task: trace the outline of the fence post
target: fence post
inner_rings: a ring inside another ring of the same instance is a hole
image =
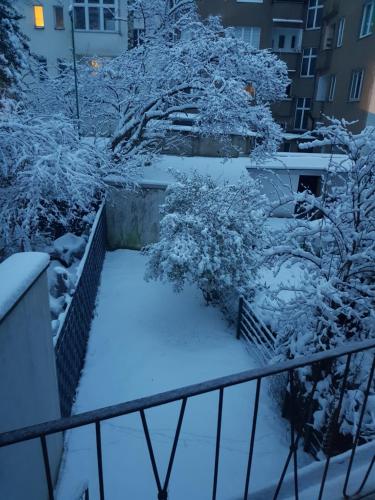
[[[243,298],[244,297],[240,296],[239,301],[238,315],[237,319],[236,338],[239,339],[240,339],[241,333],[241,324],[242,318],[243,302]]]

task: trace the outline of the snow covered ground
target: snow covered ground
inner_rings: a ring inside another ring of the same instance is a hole
[[[169,284],[147,283],[143,280],[145,257],[136,252],[122,250],[106,254],[96,317],[93,324],[85,368],[82,376],[75,409],[76,413],[126,401],[256,367],[256,364],[242,342],[235,339],[234,329],[228,326],[217,310],[205,306],[199,291],[190,287],[180,294],[175,294]],[[185,500],[205,500],[211,496],[214,462],[218,393],[200,396],[188,401],[169,489],[171,499]],[[102,423],[104,471],[106,498],[113,500],[125,498],[147,500],[158,497],[139,415],[130,415]],[[239,499],[243,493],[256,384],[250,383],[225,390],[218,490],[218,499]],[[289,446],[287,424],[279,416],[279,410],[269,398],[265,385],[262,393],[255,448],[255,459],[251,482],[253,490],[266,487],[281,471]],[[67,449],[57,490],[57,500],[76,500],[87,483],[90,489],[90,500],[98,498],[96,452],[94,427],[71,431],[67,438]],[[170,405],[146,411],[160,475],[164,478],[177,422],[179,402]]]

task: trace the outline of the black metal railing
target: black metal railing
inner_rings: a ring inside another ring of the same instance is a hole
[[[216,422],[216,442],[213,469],[212,500],[216,500],[218,492],[218,485],[221,437],[225,388],[252,381],[256,381],[256,392],[252,415],[252,425],[249,440],[246,473],[244,474],[243,499],[247,500],[253,491],[251,482],[252,467],[256,460],[255,449],[255,440],[257,429],[258,412],[261,396],[261,387],[271,377],[282,374],[287,374],[289,379],[289,391],[292,402],[296,395],[296,383],[299,368],[309,367],[313,370],[344,356],[345,368],[339,381],[339,393],[331,416],[335,422],[333,429],[339,432],[343,408],[343,402],[346,391],[350,389],[348,382],[352,360],[358,354],[369,356],[370,363],[364,390],[364,398],[358,410],[359,414],[357,429],[352,441],[352,449],[343,484],[343,498],[359,498],[359,494],[365,489],[374,466],[375,458],[370,459],[366,472],[360,485],[353,494],[349,493],[349,484],[353,467],[353,460],[361,442],[361,430],[365,415],[369,396],[373,388],[375,361],[375,340],[367,340],[329,351],[275,365],[260,368],[152,396],[42,424],[6,433],[0,435],[0,448],[35,439],[40,440],[45,468],[45,478],[40,477],[47,482],[50,500],[55,499],[46,444],[46,437],[61,432],[90,425],[95,427],[99,496],[101,500],[105,498],[106,486],[103,471],[103,445],[101,435],[101,422],[129,414],[139,414],[155,480],[155,495],[160,500],[166,500],[168,496],[168,487],[173,468],[176,451],[184,418],[187,401],[202,394],[218,392],[218,405]],[[160,475],[145,412],[148,409],[181,401],[178,421],[174,437],[166,474],[163,480]],[[292,478],[292,495],[298,500],[301,488],[300,480],[301,468],[297,467],[301,436],[292,417],[290,421],[290,445],[280,477],[269,477],[269,484],[274,484],[274,490],[267,497],[276,500],[284,483]],[[314,498],[322,500],[327,481],[327,475],[333,455],[332,451],[328,450],[323,466],[323,473]],[[314,382],[307,399],[306,412],[314,397],[317,386]],[[292,467],[291,476],[287,476],[290,463]],[[334,446],[335,435],[332,435],[331,445]],[[84,495],[88,497],[89,492],[86,488]]]
[[[59,333],[55,348],[57,374],[59,390],[61,414],[64,418],[70,414],[85,357],[89,333],[94,311],[96,298],[106,249],[106,229],[105,206],[103,202],[98,212],[87,244],[86,251],[81,263],[80,274],[72,300],[68,308],[64,322]]]
[[[253,346],[255,347],[255,353],[263,365],[264,364],[268,364],[275,354],[275,336],[258,315],[256,314],[251,305],[244,297],[240,297],[237,324],[237,339],[242,338]]]

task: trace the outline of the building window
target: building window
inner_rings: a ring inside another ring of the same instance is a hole
[[[293,28],[274,28],[272,32],[272,47],[274,51],[279,52],[298,52],[301,47],[302,34],[302,30]]]
[[[312,77],[316,74],[315,73],[317,54],[317,49],[315,48],[304,48],[303,51],[302,61],[301,68],[300,76],[303,77]]]
[[[334,42],[334,38],[336,25],[335,24],[331,24],[331,25],[326,26],[324,34],[323,49],[325,50],[329,50],[333,48]]]
[[[258,27],[235,27],[234,30],[235,36],[240,39],[244,41],[249,43],[251,45],[256,48],[260,48],[260,41],[261,29]]]
[[[349,96],[349,100],[352,101],[359,101],[361,96],[362,86],[363,84],[364,70],[355,70],[357,71],[353,71],[351,80]]]
[[[41,29],[45,27],[44,14],[44,7],[40,5],[35,5],[33,6],[34,16],[34,27],[40,29]]]
[[[317,29],[321,27],[323,8],[323,0],[309,0],[307,14],[306,29]]]
[[[298,97],[296,106],[295,123],[295,129],[298,130],[307,130],[308,114],[309,113],[311,106],[311,98],[299,98]]]
[[[74,5],[74,26],[76,30],[113,32],[116,31],[117,27],[116,14],[117,0],[75,0]]]
[[[334,100],[336,85],[336,75],[331,75],[330,80],[328,96],[328,101],[332,102]]]
[[[360,32],[360,38],[367,36],[373,33],[374,21],[374,6],[375,2],[371,1],[366,3],[363,8],[361,25]]]
[[[343,40],[345,27],[345,19],[343,16],[339,21],[338,27],[337,40],[336,46],[340,48],[343,44]]]
[[[64,11],[62,6],[55,6],[53,7],[54,15],[55,29],[60,30],[65,28],[64,23]]]

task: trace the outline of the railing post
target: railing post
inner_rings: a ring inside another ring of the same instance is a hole
[[[240,296],[239,301],[238,315],[237,319],[236,338],[239,339],[240,339],[241,333],[241,324],[242,318],[243,302],[244,300],[242,296]]]

